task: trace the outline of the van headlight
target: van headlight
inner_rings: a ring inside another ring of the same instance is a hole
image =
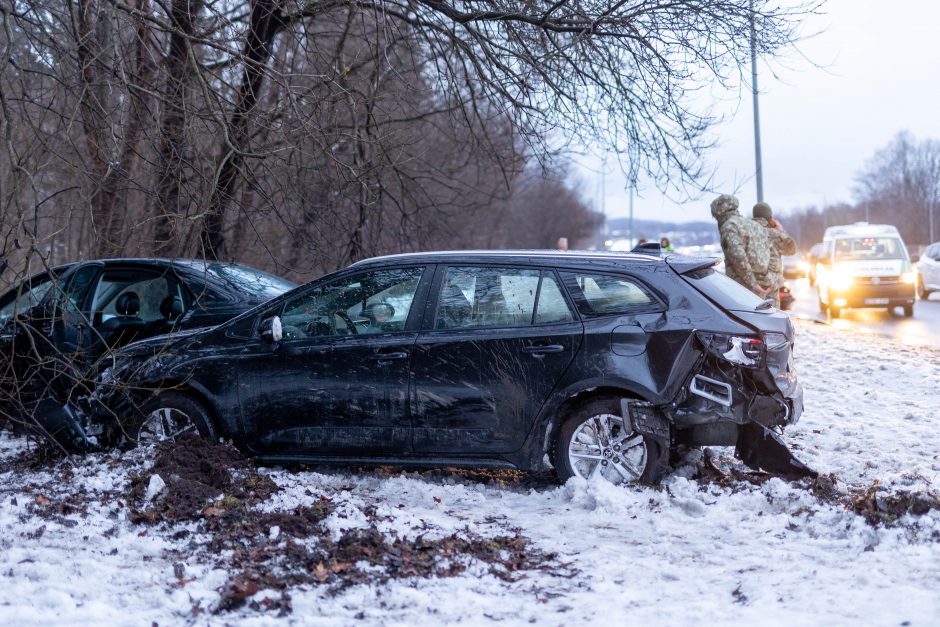
[[[830,287],[836,290],[845,290],[851,287],[853,280],[853,276],[851,272],[843,269],[835,269],[828,275],[828,282]]]
[[[916,280],[916,271],[909,271],[901,274],[901,281],[906,284],[914,284]]]

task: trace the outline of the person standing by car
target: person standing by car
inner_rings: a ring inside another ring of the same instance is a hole
[[[767,297],[773,299],[777,308],[781,305],[779,297],[780,291],[784,286],[783,265],[782,256],[796,254],[796,243],[784,230],[780,222],[773,218],[772,208],[766,202],[758,202],[752,209],[753,220],[765,230],[770,244],[769,251],[768,271],[764,277],[759,277],[758,280],[761,286],[769,290]]]
[[[761,285],[759,278],[766,276],[769,262],[769,251],[770,245],[764,229],[755,222],[742,216],[738,210],[738,199],[731,195],[723,194],[713,200],[710,206],[712,215],[718,223],[721,245],[724,256],[727,276],[760,296],[766,296],[768,290]]]
[[[660,241],[660,246],[662,251],[668,252],[672,252],[675,250],[671,244],[670,240],[666,237],[662,237]]]

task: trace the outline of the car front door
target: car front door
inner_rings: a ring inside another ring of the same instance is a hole
[[[247,438],[255,451],[268,456],[355,456],[360,454],[397,456],[411,454],[412,425],[408,394],[410,360],[430,276],[424,279],[425,267],[402,267],[358,272],[311,286],[266,315],[279,317],[284,337],[274,345],[256,333],[240,359],[239,373],[245,378],[239,392]]]
[[[554,271],[531,268],[469,266],[441,267],[436,283],[436,307],[430,307],[426,327],[417,340],[412,361],[412,383],[415,417],[414,448],[417,455],[431,456],[440,454],[473,456],[514,452],[521,447],[541,407],[572,360],[581,343],[583,328],[563,293]]]

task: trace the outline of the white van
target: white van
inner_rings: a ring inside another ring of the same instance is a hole
[[[895,226],[863,223],[826,228],[823,240],[824,247],[816,262],[816,279],[820,311],[829,313],[832,318],[838,318],[843,308],[879,307],[891,309],[901,307],[906,318],[913,315],[916,278],[907,250]]]

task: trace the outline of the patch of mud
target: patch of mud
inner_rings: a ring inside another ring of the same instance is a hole
[[[362,509],[371,525],[345,532],[336,540],[324,521],[335,509],[330,495],[324,493],[311,504],[288,511],[264,512],[255,507],[280,489],[276,483],[230,445],[211,443],[194,436],[179,441],[155,446],[154,465],[146,472],[134,475],[126,495],[131,507],[130,522],[153,526],[186,545],[168,552],[167,558],[178,565],[193,557],[234,574],[222,588],[218,602],[211,608],[193,607],[194,614],[207,610],[219,614],[242,608],[286,614],[291,612],[290,590],[297,586],[325,586],[332,594],[353,585],[382,583],[392,579],[459,576],[472,568],[510,582],[535,569],[572,573],[567,566],[557,564],[555,555],[535,548],[528,539],[518,534],[488,538],[467,532],[438,539],[404,538],[378,530],[379,519],[373,507]],[[528,480],[529,473],[448,469],[427,471],[418,475],[431,481],[482,483],[503,486],[543,485],[547,479]],[[196,521],[195,530],[173,529],[180,521]],[[187,585],[180,565],[177,586]],[[379,469],[372,472],[400,474],[400,469]]]
[[[233,473],[246,471],[252,466],[231,444],[214,444],[195,435],[187,435],[175,442],[164,442],[155,446],[154,464],[147,472],[133,476],[127,496],[131,502],[143,502],[153,476],[159,476],[165,486],[159,498],[150,503],[144,503],[145,508],[134,511],[133,522],[144,521],[152,523],[162,520],[187,520],[199,518],[212,499],[226,493],[237,499],[247,488],[247,477],[235,484]],[[258,477],[252,472],[249,477]]]

